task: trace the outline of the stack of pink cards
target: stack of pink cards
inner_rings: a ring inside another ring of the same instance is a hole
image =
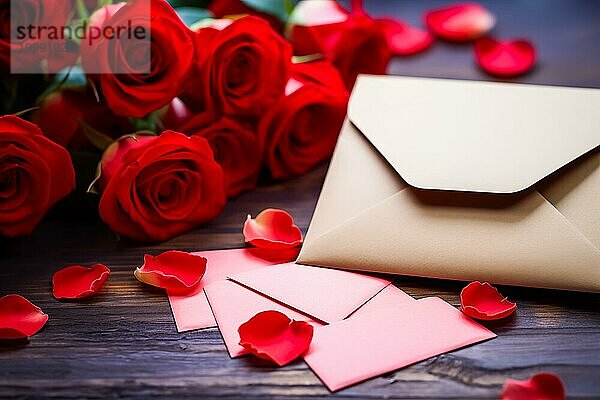
[[[204,288],[211,283],[224,280],[229,276],[241,272],[277,264],[294,257],[298,253],[297,249],[280,251],[276,254],[255,248],[222,250],[198,252],[194,254],[207,258],[209,261],[207,270],[200,283],[192,293],[181,295],[170,293],[168,295],[178,332],[214,327],[216,326],[216,322],[204,292]]]
[[[237,357],[247,353],[239,343],[238,327],[261,311],[272,310],[280,311],[292,319],[307,322],[314,326],[314,334],[310,347],[303,357],[306,362],[330,390],[335,391],[356,383],[446,352],[495,337],[492,332],[475,322],[454,307],[438,298],[428,298],[416,300],[384,279],[364,274],[332,269],[305,266],[292,263],[277,264],[279,260],[268,257],[251,249],[238,249],[196,253],[209,259],[206,275],[200,287],[193,293],[184,296],[168,294],[178,331],[197,329],[218,325],[230,356]]]

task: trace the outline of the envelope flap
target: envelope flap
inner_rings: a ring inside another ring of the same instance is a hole
[[[427,189],[497,193],[513,193],[523,190],[600,145],[600,90],[594,89],[404,77],[360,76],[356,84],[349,105],[349,119],[365,136],[408,184],[417,188]]]

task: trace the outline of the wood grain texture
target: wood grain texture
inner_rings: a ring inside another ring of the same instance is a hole
[[[221,217],[209,225],[157,246],[141,246],[119,239],[94,217],[82,218],[86,214],[70,203],[49,216],[30,237],[0,241],[0,294],[22,293],[51,316],[47,326],[30,340],[16,343],[0,343],[0,398],[129,398],[133,399],[192,398],[315,398],[328,397],[355,399],[388,398],[433,399],[497,399],[506,377],[521,379],[542,370],[558,373],[565,381],[569,398],[600,398],[600,295],[505,287],[500,290],[518,304],[517,315],[507,321],[486,324],[499,335],[495,340],[439,356],[331,394],[301,360],[281,369],[252,358],[230,359],[217,329],[177,334],[165,293],[137,283],[131,272],[140,264],[144,253],[156,254],[168,249],[197,250],[242,247],[241,225],[247,213],[255,214],[266,207],[283,207],[292,213],[303,230],[308,226],[327,166],[322,166],[306,176],[289,182],[267,185],[232,200]],[[600,1],[484,1],[497,14],[499,35],[532,37],[541,51],[538,69],[520,80],[525,82],[600,87],[600,24]],[[411,59],[396,59],[390,68],[392,73],[476,79],[488,79],[473,64],[470,47],[439,43],[429,52]],[[68,265],[102,262],[110,266],[112,274],[99,296],[80,302],[59,302],[52,298],[50,280],[54,271]],[[414,297],[438,296],[458,307],[462,283],[428,279],[397,277],[395,283]],[[422,11],[443,1],[405,1],[367,2],[367,8],[375,15],[395,15],[418,24]]]

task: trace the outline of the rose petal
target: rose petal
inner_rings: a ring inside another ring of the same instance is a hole
[[[88,297],[98,292],[106,281],[110,273],[110,269],[101,264],[95,264],[90,268],[82,266],[72,266],[64,268],[56,272],[52,277],[53,289],[53,294],[56,299],[72,299]]]
[[[413,27],[408,24],[398,20],[384,18],[375,20],[383,29],[387,38],[390,49],[395,55],[404,56],[415,54],[425,50],[431,46],[434,40],[433,36],[430,32]]]
[[[341,23],[345,22],[348,19],[349,13],[340,6],[336,0],[314,0],[312,1],[301,1],[294,9],[288,22],[290,26],[296,25],[303,26],[308,26],[327,25]]]
[[[134,275],[138,280],[144,283],[176,292],[190,291],[200,282],[206,270],[207,259],[203,257],[180,251],[173,250],[165,252],[155,257],[147,254],[144,257],[144,264],[135,270]]]
[[[475,57],[479,65],[487,72],[493,75],[501,77],[513,77],[524,73],[530,70],[535,63],[536,57],[536,51],[534,45],[527,40],[499,41],[488,37],[477,40],[474,46]]]
[[[0,298],[0,339],[19,339],[26,338],[35,334],[44,326],[48,319],[48,315],[42,312],[40,308],[36,306],[20,295],[15,294],[11,294]]]
[[[460,293],[462,311],[470,317],[482,320],[494,320],[504,318],[508,316],[514,312],[516,308],[516,304],[511,302],[499,293],[498,290],[486,282],[482,283],[478,281],[474,281],[465,287]]]
[[[504,385],[500,400],[561,400],[565,399],[565,389],[562,380],[556,374],[542,372],[534,375],[529,380],[521,381],[511,379],[507,379]]]
[[[430,30],[437,36],[446,40],[458,42],[467,42],[478,38],[484,35],[494,27],[495,23],[495,16],[482,6],[476,3],[464,3],[436,9],[429,11],[425,16],[425,21]]]
[[[294,223],[292,216],[285,211],[277,209],[267,209],[259,213],[254,220],[249,214],[244,225],[243,232],[246,242],[261,248],[275,249],[290,248],[298,246],[302,241],[302,232]]]
[[[240,345],[257,357],[275,362],[278,366],[283,366],[289,363],[301,355],[309,348],[313,335],[313,326],[306,322],[292,320],[282,313],[274,310],[269,310],[258,313],[248,321],[241,325],[238,330],[240,337]]]

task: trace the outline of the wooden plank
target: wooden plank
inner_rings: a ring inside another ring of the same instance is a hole
[[[255,214],[268,206],[289,209],[303,230],[307,229],[326,169],[324,165],[303,178],[266,185],[230,201],[223,215],[211,224],[157,246],[141,246],[117,238],[97,218],[59,215],[47,218],[31,236],[0,241],[0,294],[21,293],[43,308],[51,317],[46,327],[28,342],[0,343],[0,398],[131,398],[135,399],[172,398],[322,398],[330,394],[301,360],[279,369],[253,358],[229,359],[217,329],[177,334],[165,295],[161,290],[149,288],[136,281],[132,274],[146,252],[155,254],[168,249],[197,250],[240,247],[242,243],[241,226],[247,213]],[[600,398],[600,295],[505,287],[500,290],[518,303],[517,317],[487,325],[499,335],[498,339],[437,357],[338,392],[332,397],[354,399],[381,398],[446,399],[497,398],[506,377],[524,378],[543,369],[557,373],[564,379],[570,398]],[[501,37],[530,36],[541,50],[539,67],[518,81],[581,86],[600,87],[600,31],[596,16],[600,15],[600,2],[582,0],[566,2],[485,2],[499,17],[495,33]],[[471,47],[437,43],[431,51],[417,57],[394,60],[389,71],[398,74],[476,79],[488,79],[473,63]],[[105,262],[113,272],[101,296],[80,302],[59,302],[51,297],[51,273],[69,264]],[[439,296],[458,307],[461,282],[396,277],[396,284],[415,297]],[[367,8],[375,15],[394,15],[419,25],[422,13],[437,1],[406,0],[367,3]]]

